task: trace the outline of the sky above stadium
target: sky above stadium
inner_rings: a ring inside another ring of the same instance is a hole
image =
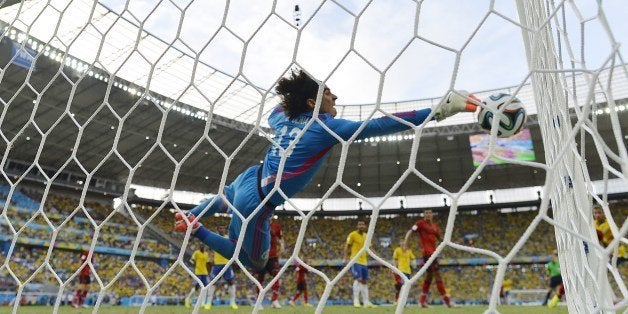
[[[384,75],[381,102],[439,97],[450,87],[477,91],[521,84],[528,72],[519,27],[494,13],[489,14],[489,1],[458,1],[452,0],[424,1],[420,7],[418,33],[422,40],[413,38],[417,5],[410,1],[374,1],[350,0],[326,1],[321,7],[321,1],[278,0],[274,15],[268,15],[272,10],[272,1],[230,1],[227,9],[224,1],[201,1],[179,0],[173,1],[179,8],[167,1],[148,0],[127,2],[120,0],[100,0],[102,4],[138,25],[142,22],[146,31],[166,42],[212,67],[230,75],[237,75],[242,62],[242,74],[254,84],[268,90],[295,61],[318,78],[326,81],[339,97],[338,104],[360,104],[377,102],[381,71]],[[581,51],[581,28],[572,6],[567,5],[566,18],[573,55],[578,61],[584,53],[587,68],[592,69],[599,68],[612,52],[611,42],[599,19],[592,19],[584,24],[585,50]],[[621,0],[603,1],[602,8],[616,40],[624,43],[628,37],[628,24],[624,18],[628,12]],[[518,22],[514,1],[495,1],[495,12]],[[599,11],[595,1],[574,1],[584,20],[595,17]],[[294,24],[294,5],[299,5],[301,13],[301,34],[297,44],[297,30],[287,23]],[[359,16],[352,50],[348,53],[354,28],[355,16]],[[457,72],[455,72],[456,52],[463,48]],[[484,18],[486,19],[469,42],[470,37]],[[563,47],[564,59],[569,61],[568,50]],[[185,15],[178,13],[187,6]],[[246,57],[241,58],[246,44]]]

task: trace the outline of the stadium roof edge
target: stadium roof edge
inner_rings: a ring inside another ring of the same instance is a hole
[[[11,6],[17,4],[21,2],[21,0],[7,0],[0,3],[0,8],[3,8]]]

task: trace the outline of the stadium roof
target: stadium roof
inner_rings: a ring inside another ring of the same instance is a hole
[[[37,62],[37,70],[27,79],[30,86],[39,91],[48,86],[38,100],[30,89],[24,88],[28,71],[11,63],[4,74],[0,96],[5,101],[11,100],[1,127],[3,134],[10,140],[15,138],[8,158],[32,163],[41,144],[41,137],[34,124],[48,136],[39,157],[39,165],[84,174],[92,171],[94,176],[125,182],[130,176],[130,168],[140,165],[132,176],[131,183],[207,193],[216,193],[225,165],[225,157],[207,140],[201,140],[205,131],[205,121],[180,112],[163,112],[152,102],[139,102],[140,98],[114,86],[106,96],[107,83],[89,76],[82,79],[74,88],[63,78],[56,75],[60,65],[48,57],[40,57]],[[380,196],[394,185],[408,165],[408,157],[412,148],[411,134],[406,133],[400,137],[383,138],[379,141],[355,143],[350,146],[342,181],[366,196]],[[459,189],[474,171],[468,134],[478,132],[476,123],[432,128],[432,132],[424,132],[418,147],[417,168],[427,177],[451,191]],[[227,182],[244,169],[262,160],[269,144],[265,137],[254,135],[246,140],[247,133],[231,126],[227,118],[206,132],[214,144],[229,156],[241,145],[241,149],[231,162],[227,176]],[[542,171],[515,165],[501,165],[486,168],[470,190],[509,188],[542,184],[545,176]],[[320,197],[333,183],[337,175],[340,151],[336,147],[310,185],[299,197]],[[439,194],[439,192],[415,176],[410,176],[400,187],[394,195]],[[587,158],[593,180],[602,178],[601,164],[593,149],[593,142],[587,139]],[[544,153],[539,129],[532,116],[529,122],[537,161],[544,162]],[[612,139],[613,133],[602,103],[597,114],[598,129],[604,138]],[[62,67],[63,73],[76,80],[79,75],[69,67]],[[331,197],[351,197],[347,191],[337,188]],[[620,121],[628,121],[627,109],[620,112]],[[155,142],[162,122],[163,130],[160,142]],[[179,162],[177,181],[172,180],[176,167]],[[83,128],[82,135],[78,138],[79,126]],[[626,125],[623,125],[622,133],[627,135]],[[6,148],[4,141],[0,141],[0,148]],[[123,124],[119,116],[127,116]],[[35,110],[32,123],[29,115]],[[119,139],[113,143],[118,131]],[[67,102],[72,92],[72,102]],[[612,149],[614,141],[609,140]]]
[[[187,105],[186,114],[204,118],[207,112],[239,122],[255,125],[261,110],[260,124],[267,127],[266,116],[279,100],[272,92],[272,88],[268,89],[254,85],[242,75],[235,77],[220,71],[203,61],[203,57],[182,38],[165,41],[146,31],[147,17],[142,21],[130,11],[124,11],[121,16],[98,1],[83,0],[51,2],[40,0],[31,0],[19,5],[8,6],[0,9],[0,20],[16,29],[29,34],[32,39],[26,46],[53,56],[58,61],[64,60],[66,64],[105,82],[115,78],[123,79],[126,83],[120,83],[120,87],[132,94],[143,95],[150,100],[157,94],[169,100],[155,102],[166,108],[174,104]],[[427,99],[376,104],[338,104],[339,117],[355,120],[363,120],[374,112],[374,117],[397,112],[437,106],[439,98],[425,98]],[[529,115],[535,114],[537,109],[529,83],[523,84],[520,91],[515,86],[501,90],[511,93],[517,92]],[[616,99],[628,98],[628,88],[626,80],[611,80]],[[442,122],[438,126],[474,123],[473,115],[460,115]],[[581,104],[585,101],[587,89],[578,87],[577,101]],[[576,86],[581,87],[586,85],[585,76],[579,74]],[[607,79],[608,72],[604,72],[599,81]],[[28,38],[23,34],[15,39],[21,40]],[[480,97],[488,94],[475,91]],[[427,127],[436,127],[430,123]],[[489,93],[497,91],[492,88]],[[68,57],[62,54],[67,51]]]
[[[197,60],[190,50],[184,51],[185,47],[183,41],[167,43],[142,30],[128,19],[128,15],[120,16],[96,1],[78,0],[66,3],[43,1],[26,1],[21,6],[13,5],[0,10],[0,20],[24,32],[28,30],[29,35],[41,41],[34,50],[47,43],[51,50],[67,51],[68,54],[80,60],[77,69],[87,68],[102,75],[102,79],[118,77],[138,86],[145,87],[166,97],[205,111],[212,109],[214,114],[230,118],[241,122],[255,123],[261,103],[272,104],[265,107],[266,112],[278,101],[273,94],[247,83],[243,77],[233,78]],[[64,11],[62,20],[58,11]],[[141,95],[142,91],[138,89],[133,91]],[[60,60],[63,55],[54,55]]]

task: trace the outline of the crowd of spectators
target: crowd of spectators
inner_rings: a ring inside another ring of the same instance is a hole
[[[6,213],[16,231],[30,220],[29,224],[43,226],[36,228],[26,226],[18,237],[50,239],[52,232],[49,224],[57,227],[63,225],[56,240],[89,245],[92,240],[94,228],[85,213],[97,224],[106,221],[99,232],[97,245],[131,249],[139,231],[138,225],[130,218],[131,213],[142,224],[155,213],[156,208],[144,205],[134,205],[126,209],[131,212],[113,213],[114,207],[95,202],[88,202],[82,207],[77,199],[56,195],[48,195],[44,207],[46,219],[40,214],[31,220],[33,213],[19,210],[13,206]],[[194,282],[187,271],[180,266],[172,268],[173,260],[143,259],[137,257],[129,262],[129,256],[94,253],[97,274],[104,287],[119,297],[147,294],[146,282],[150,287],[163,278],[153,293],[157,295],[180,296],[187,293]],[[452,241],[459,244],[490,250],[503,256],[509,252],[539,212],[534,210],[515,211],[480,210],[471,212],[461,212],[455,217]],[[313,261],[313,265],[332,279],[343,269],[339,263],[342,258],[347,234],[355,229],[358,219],[371,223],[368,217],[327,217],[313,216],[307,224],[299,256]],[[452,298],[482,302],[490,292],[496,269],[491,263],[476,265],[442,265],[441,271]],[[383,259],[391,261],[393,251],[405,234],[421,216],[417,214],[402,215],[385,215],[378,218],[373,238],[372,250]],[[31,281],[59,286],[59,280],[65,283],[79,268],[80,251],[66,250],[55,247],[50,254],[49,263],[56,276],[45,266]],[[48,247],[18,244],[13,250],[8,266],[18,279],[24,283],[46,260]],[[509,265],[506,275],[517,289],[545,289],[548,281],[544,266],[540,264]],[[543,221],[536,228],[516,256],[521,257],[550,255],[555,246],[553,227]],[[370,269],[370,292],[372,299],[381,302],[392,301],[394,286],[392,273],[388,268],[376,265]],[[183,234],[172,232],[174,211],[164,206],[148,223],[175,241],[175,255],[183,242]],[[287,258],[292,254],[303,221],[299,217],[279,216],[278,220],[282,226],[286,248],[283,257]],[[352,280],[350,272],[346,272],[335,285],[331,294],[333,299],[350,300]],[[172,253],[171,246],[149,236],[146,230],[138,250]],[[250,282],[236,266],[238,299],[251,299]],[[292,266],[283,276],[282,294],[286,299],[296,291]],[[440,254],[441,259],[455,259],[484,256],[446,247]],[[200,220],[207,228],[214,229],[220,225],[228,225],[230,218],[225,214]],[[323,278],[310,274],[310,288],[314,298],[321,295],[325,286]],[[624,221],[628,215],[628,204],[616,203],[611,207],[615,221]],[[5,269],[0,272],[1,289],[10,289],[16,285],[15,279]],[[448,216],[446,212],[436,212],[435,219],[444,232]],[[0,222],[0,234],[12,235],[5,221]],[[66,289],[72,290],[78,282],[78,276],[68,282]],[[411,290],[411,300],[418,298],[418,283]],[[411,248],[420,257],[417,241],[411,241]],[[100,283],[92,284],[92,290],[100,291]],[[624,262],[619,273],[628,273]],[[199,244],[192,239],[189,243],[194,249]],[[116,284],[108,285],[116,277]],[[435,291],[431,291],[433,296],[440,295]]]
[[[128,262],[129,256],[93,253],[93,264],[97,274],[104,287],[110,284],[113,279],[118,276],[114,284],[109,287],[108,291],[114,292],[116,296],[122,297],[138,294],[146,294],[147,288],[137,270],[141,273],[151,286],[162,277],[166,269],[155,260],[146,259],[142,260],[136,259],[133,264]],[[30,281],[55,286],[60,286],[59,282],[66,284],[65,289],[73,292],[78,283],[78,276],[70,279],[82,266],[80,261],[81,251],[77,251],[53,249],[49,260],[50,267],[55,271],[56,277],[45,267]],[[19,280],[23,283],[28,279],[30,275],[46,262],[47,248],[41,247],[17,246],[12,254],[9,266]],[[186,275],[181,269],[166,277],[155,293],[159,295],[177,295],[181,286],[189,286],[189,280],[182,280]],[[0,276],[2,281],[7,284],[8,288],[17,287],[18,283],[4,271]],[[92,291],[100,291],[100,285],[92,271]]]
[[[95,253],[94,258],[95,269],[107,293],[111,293],[117,298],[147,294],[147,289],[142,276],[152,288],[163,276],[163,279],[155,290],[152,295],[173,296],[181,296],[188,292],[194,283],[189,273],[179,266],[175,267],[166,275],[172,264],[163,266],[152,260],[136,260],[132,263],[128,261],[128,257]],[[476,266],[451,266],[441,267],[441,273],[452,298],[460,302],[484,303],[490,293],[495,275],[496,267],[488,265]],[[543,264],[529,264],[527,265],[510,265],[506,273],[506,278],[510,279],[516,289],[546,289],[549,279]],[[28,247],[17,247],[12,256],[9,266],[23,284],[43,263],[47,252],[46,248]],[[67,282],[65,289],[72,292],[78,283],[78,277],[68,280],[80,266],[80,252],[58,250],[51,254],[50,265],[63,284]],[[393,301],[394,285],[392,271],[384,267],[371,267],[369,271],[370,276],[369,285],[372,299],[380,303],[389,303]],[[351,299],[351,288],[353,280],[351,274],[347,271],[331,290],[330,299],[340,302]],[[289,267],[282,277],[281,297],[284,301],[296,292],[296,284],[294,280],[294,267]],[[237,299],[246,300],[251,298],[250,282],[240,269],[236,268]],[[323,278],[311,273],[308,280],[311,297],[315,300],[321,296],[325,287]],[[60,285],[57,279],[45,266],[30,282],[44,283],[55,286]],[[5,285],[5,289],[15,291],[17,284],[11,276],[5,271],[0,273],[0,279]],[[340,271],[341,267],[316,267],[332,280]],[[421,277],[417,283],[413,285],[408,299],[414,303],[418,300]],[[101,287],[92,274],[93,281],[91,288],[91,292],[100,292]],[[439,301],[439,293],[432,287],[431,295]],[[625,273],[628,269],[625,265],[621,265],[621,272]],[[115,284],[110,284],[117,275]]]
[[[6,214],[15,232],[22,230],[17,236],[24,239],[32,239],[48,241],[52,240],[53,227],[59,229],[55,243],[63,242],[84,245],[90,245],[94,237],[97,225],[99,228],[96,246],[131,250],[140,230],[133,222],[123,208],[121,213],[111,214],[114,210],[112,206],[107,206],[97,202],[87,202],[81,206],[78,199],[49,194],[42,209],[43,213],[22,208],[16,205],[9,207]],[[140,239],[138,250],[155,253],[171,253],[170,247],[151,236],[150,232],[144,231]],[[0,234],[13,235],[6,221],[0,220]]]

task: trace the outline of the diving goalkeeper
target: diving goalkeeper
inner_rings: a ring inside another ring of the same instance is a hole
[[[292,149],[284,152],[287,156],[280,182],[280,187],[287,197],[291,197],[308,185],[333,146],[339,143],[338,139],[328,132],[321,124],[335,133],[340,138],[347,141],[357,130],[363,122],[335,118],[336,114],[335,102],[338,97],[325,85],[322,95],[318,117],[319,121],[312,123]],[[320,85],[303,71],[293,71],[289,77],[282,78],[278,83],[276,91],[283,101],[270,114],[268,123],[276,133],[274,141],[285,150],[312,118]],[[244,217],[249,217],[260,204],[269,194],[278,178],[278,169],[281,159],[281,149],[274,145],[269,148],[262,164],[255,165],[245,170],[230,184],[224,188],[224,198]],[[222,197],[217,195],[203,202],[185,214],[175,213],[175,230],[185,232],[189,226],[194,236],[224,257],[231,258],[234,254],[236,244],[242,225],[242,220],[234,213],[229,224],[229,240],[203,227],[195,217],[212,215],[219,212],[227,212],[229,208]],[[270,242],[269,222],[276,207],[284,203],[284,198],[275,191],[251,220],[245,232],[241,250],[238,257],[243,264],[256,270],[264,268],[268,258]],[[475,111],[477,98],[465,91],[449,92],[439,109],[434,113],[434,118],[439,121],[456,113],[466,111]],[[389,117],[370,119],[355,140],[391,134],[411,128]],[[414,111],[395,113],[394,116],[418,126],[429,116],[431,109],[422,109]]]

